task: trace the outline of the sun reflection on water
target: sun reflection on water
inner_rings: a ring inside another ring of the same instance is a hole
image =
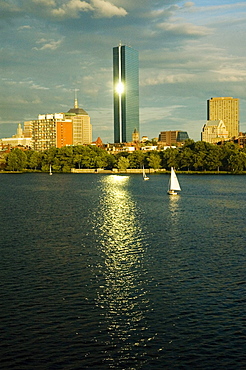
[[[168,204],[169,214],[169,230],[171,237],[172,241],[176,244],[174,245],[179,245],[180,241],[181,234],[180,229],[180,202],[181,200],[179,195],[175,196],[171,196],[170,195]]]
[[[169,199],[169,203],[168,205],[171,217],[173,218],[173,221],[177,220],[177,217],[179,213],[179,206],[180,196],[178,195],[176,196],[170,196]]]
[[[108,335],[111,339],[110,344],[117,347],[118,355],[118,361],[121,356],[126,358],[133,348],[136,353],[136,346],[140,352],[142,357],[144,353],[143,348],[146,344],[147,340],[150,340],[145,333],[148,328],[146,323],[145,314],[149,307],[149,302],[146,296],[146,281],[147,279],[143,264],[144,249],[141,229],[138,220],[136,206],[128,190],[129,176],[113,176],[104,177],[102,180],[102,194],[100,202],[101,215],[97,221],[100,232],[98,239],[99,246],[102,258],[101,261],[100,271],[103,276],[103,282],[98,291],[97,305],[102,309],[103,324],[106,319]]]

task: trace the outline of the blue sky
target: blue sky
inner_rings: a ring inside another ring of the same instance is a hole
[[[0,0],[1,70],[0,99],[0,138],[12,136],[15,132],[18,124],[26,120],[37,119],[38,114],[68,111],[74,105],[74,89],[78,89],[79,106],[87,111],[91,118],[94,139],[100,136],[105,143],[113,141],[112,54],[112,48],[120,42],[131,46],[139,51],[140,71],[140,136],[146,135],[150,138],[157,137],[160,131],[169,130],[185,130],[193,140],[199,140],[202,127],[206,120],[206,100],[212,97],[229,96],[240,99],[240,130],[246,132],[246,51],[245,47],[246,27],[246,1],[186,1],[164,0],[160,1],[136,0]]]

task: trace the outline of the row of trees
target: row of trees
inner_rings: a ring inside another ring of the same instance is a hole
[[[92,146],[81,146],[56,148],[52,148],[43,152],[37,152],[32,150],[24,151],[16,148],[6,155],[2,168],[13,171],[26,169],[37,170],[48,172],[51,164],[53,172],[70,172],[72,168],[101,168],[108,169],[117,168],[124,171],[128,168],[142,168],[143,164],[145,168],[162,169],[168,169],[172,166],[178,170],[193,171],[218,171],[241,172],[246,170],[246,148],[239,148],[235,143],[227,143],[222,146],[218,146],[201,141],[195,142],[192,140],[187,140],[184,146],[180,148],[169,148],[164,151],[156,151],[146,152],[139,150],[132,152],[121,152],[113,155],[103,149]]]

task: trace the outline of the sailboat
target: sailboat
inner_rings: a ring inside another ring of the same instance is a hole
[[[173,167],[171,167],[171,174],[168,186],[168,191],[166,192],[170,195],[176,195],[178,194],[177,191],[181,191],[181,190],[178,179],[175,172]]]
[[[144,169],[144,165],[143,168],[143,180],[146,180],[144,181],[149,180],[149,178],[146,174]]]
[[[50,164],[50,170],[49,175],[52,175],[52,169]]]

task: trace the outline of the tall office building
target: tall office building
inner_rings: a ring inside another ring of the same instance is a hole
[[[90,118],[88,114],[84,109],[80,108],[79,109],[77,98],[75,98],[74,108],[71,109],[65,114],[66,118],[70,118],[72,120],[73,126],[73,145],[78,145],[91,144],[92,140],[92,126],[90,122]]]
[[[216,98],[212,98],[207,101],[207,120],[209,121],[222,120],[224,123],[228,132],[228,138],[238,137],[239,131],[239,99],[230,97],[218,97]]]
[[[132,140],[132,134],[135,132],[139,132],[139,71],[138,52],[130,47],[121,44],[118,46],[113,48],[113,80],[114,102],[114,143],[131,142]]]

